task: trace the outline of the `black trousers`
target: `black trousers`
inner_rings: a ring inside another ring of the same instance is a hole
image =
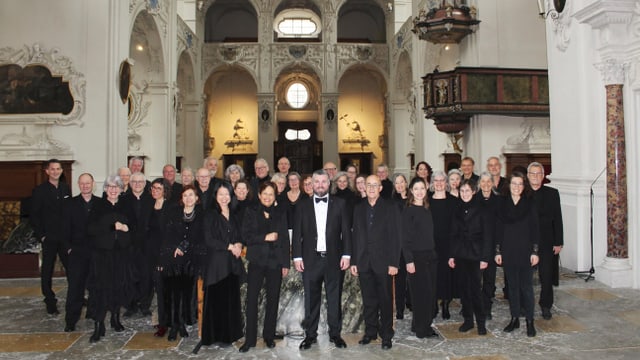
[[[154,293],[154,287],[157,282],[154,278],[155,269],[150,259],[141,252],[140,253],[138,266],[139,280],[139,288],[137,296],[137,301],[138,305],[141,310],[149,310],[151,305]]]
[[[431,327],[435,311],[434,306],[437,306],[436,301],[436,296],[437,270],[438,260],[433,251],[416,251],[414,254],[414,263],[416,271],[412,274],[408,274],[409,283],[411,291],[413,316],[412,327],[415,330],[416,336],[423,337],[433,334],[433,330]]]
[[[189,305],[192,297],[191,292],[194,281],[193,276],[183,274],[181,275],[163,276],[165,309],[168,320],[168,324],[172,327],[178,327],[185,324],[185,320],[183,316],[183,308]]]
[[[539,305],[544,308],[552,308],[554,299],[553,286],[555,276],[554,269],[557,265],[558,261],[558,256],[554,255],[552,251],[541,252],[539,257],[538,272],[541,288],[539,301]]]
[[[262,336],[264,340],[273,340],[275,337],[275,331],[277,322],[278,306],[280,295],[280,289],[282,281],[282,269],[280,267],[273,269],[250,262],[248,267],[247,282],[248,280],[247,289],[246,312],[247,323],[246,327],[245,342],[251,346],[255,346],[257,338],[258,306],[258,301],[261,289],[264,283],[266,293],[265,312]]]
[[[320,315],[320,309],[322,301],[322,287],[324,283],[327,308],[327,319],[330,337],[336,336],[340,336],[342,328],[342,310],[341,306],[342,286],[344,279],[344,271],[340,270],[339,264],[330,264],[327,258],[318,256],[313,267],[307,266],[302,274],[305,297],[305,318],[303,325],[307,337],[313,338],[317,337],[317,332]]]
[[[404,312],[407,302],[410,302],[411,297],[409,287],[407,280],[406,262],[405,261],[404,256],[401,255],[400,262],[397,275],[395,277],[395,304],[396,314],[400,315],[404,314]]]
[[[496,286],[496,274],[497,266],[494,260],[489,260],[487,268],[482,271],[482,286],[483,304],[485,311],[485,316],[490,310],[495,296]]]
[[[65,272],[68,271],[68,255],[66,249],[63,248],[61,239],[46,238],[42,243],[42,254],[41,277],[41,289],[45,303],[55,305],[57,302],[56,296],[52,288],[52,280],[56,257],[57,255],[59,257],[63,265]]]
[[[392,289],[393,277],[387,274],[377,274],[371,269],[363,272],[359,271],[360,284],[363,300],[363,315],[365,323],[365,335],[374,338],[379,334],[383,341],[391,340],[394,334],[393,325],[393,291]]]
[[[483,295],[481,289],[481,278],[480,261],[456,258],[455,261],[459,276],[463,317],[465,322],[469,321],[473,322],[474,314],[478,325],[484,325],[485,321],[485,316],[483,302]]]
[[[522,307],[525,311],[525,317],[529,320],[533,320],[534,295],[533,294],[533,268],[528,264],[519,266],[517,265],[510,265],[504,266],[505,277],[507,278],[509,285],[509,301],[511,316],[514,318],[519,318]]]
[[[87,249],[74,249],[68,257],[68,263],[67,280],[68,284],[65,308],[65,322],[70,325],[75,325],[81,317],[82,308],[84,303],[85,290],[87,289],[87,281],[91,267],[91,251]]]

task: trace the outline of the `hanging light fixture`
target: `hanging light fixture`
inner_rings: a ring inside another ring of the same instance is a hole
[[[445,0],[443,0],[440,7],[420,10],[419,15],[413,19],[414,27],[411,31],[418,35],[421,40],[425,40],[437,44],[458,43],[466,36],[476,31],[480,21],[476,19],[477,12],[475,7],[469,7],[465,4],[460,4],[457,0],[454,5]]]

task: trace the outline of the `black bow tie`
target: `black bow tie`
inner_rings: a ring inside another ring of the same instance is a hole
[[[326,202],[328,201],[328,197],[324,196],[326,197],[315,197],[315,202],[317,203],[322,202],[320,201]]]

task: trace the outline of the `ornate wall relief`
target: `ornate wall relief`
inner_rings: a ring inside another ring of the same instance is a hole
[[[82,126],[83,122],[81,118],[84,113],[86,96],[85,91],[86,82],[83,74],[77,71],[69,58],[60,54],[59,49],[44,49],[37,43],[31,46],[26,45],[20,49],[5,47],[0,49],[0,65],[16,65],[23,69],[28,66],[36,65],[48,69],[53,77],[61,77],[63,82],[68,82],[71,95],[73,99],[73,104],[70,111],[65,114],[61,113],[27,114],[0,114],[0,123],[5,124],[16,124],[77,125]]]

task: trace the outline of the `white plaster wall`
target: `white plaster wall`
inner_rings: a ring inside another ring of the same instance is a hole
[[[483,0],[476,3],[478,13],[477,18],[481,21],[475,34],[467,36],[461,43],[461,56],[460,66],[482,66],[514,68],[546,68],[545,28],[544,21],[539,17],[536,1],[489,0]]]
[[[118,162],[126,163],[127,119],[126,106],[115,96],[117,92],[116,81],[119,62],[115,59],[125,60],[128,52],[128,6],[124,3],[109,1],[90,2],[79,0],[40,1],[36,0],[0,1],[0,13],[2,17],[0,24],[0,46],[19,48],[39,43],[42,49],[58,48],[60,55],[68,57],[77,71],[84,74],[86,82],[86,110],[82,119],[84,123],[83,127],[73,126],[61,127],[56,125],[52,131],[52,137],[70,145],[75,162],[73,166],[74,179],[69,179],[72,184],[74,193],[77,193],[77,176],[83,172],[91,172],[100,183]],[[116,136],[120,138],[109,142],[108,136]],[[42,129],[29,128],[28,131],[38,132]],[[4,125],[0,125],[0,134],[5,132]],[[117,17],[121,19],[119,23],[115,23]],[[124,44],[121,46],[110,46],[114,44]],[[116,143],[123,146],[114,148]],[[102,193],[101,189],[95,193]]]
[[[578,24],[574,19],[568,26],[570,40],[565,50],[558,49],[556,35],[548,18],[548,28],[549,40],[548,47],[552,160],[553,174],[551,174],[552,183],[560,191],[564,224],[565,246],[561,256],[564,266],[573,270],[587,270],[591,267],[590,224],[590,190],[591,184],[606,166],[606,126],[605,89],[600,75],[593,65],[595,62],[591,29],[586,25]],[[606,214],[605,175],[594,185],[594,261],[596,265],[602,261],[606,252]]]

